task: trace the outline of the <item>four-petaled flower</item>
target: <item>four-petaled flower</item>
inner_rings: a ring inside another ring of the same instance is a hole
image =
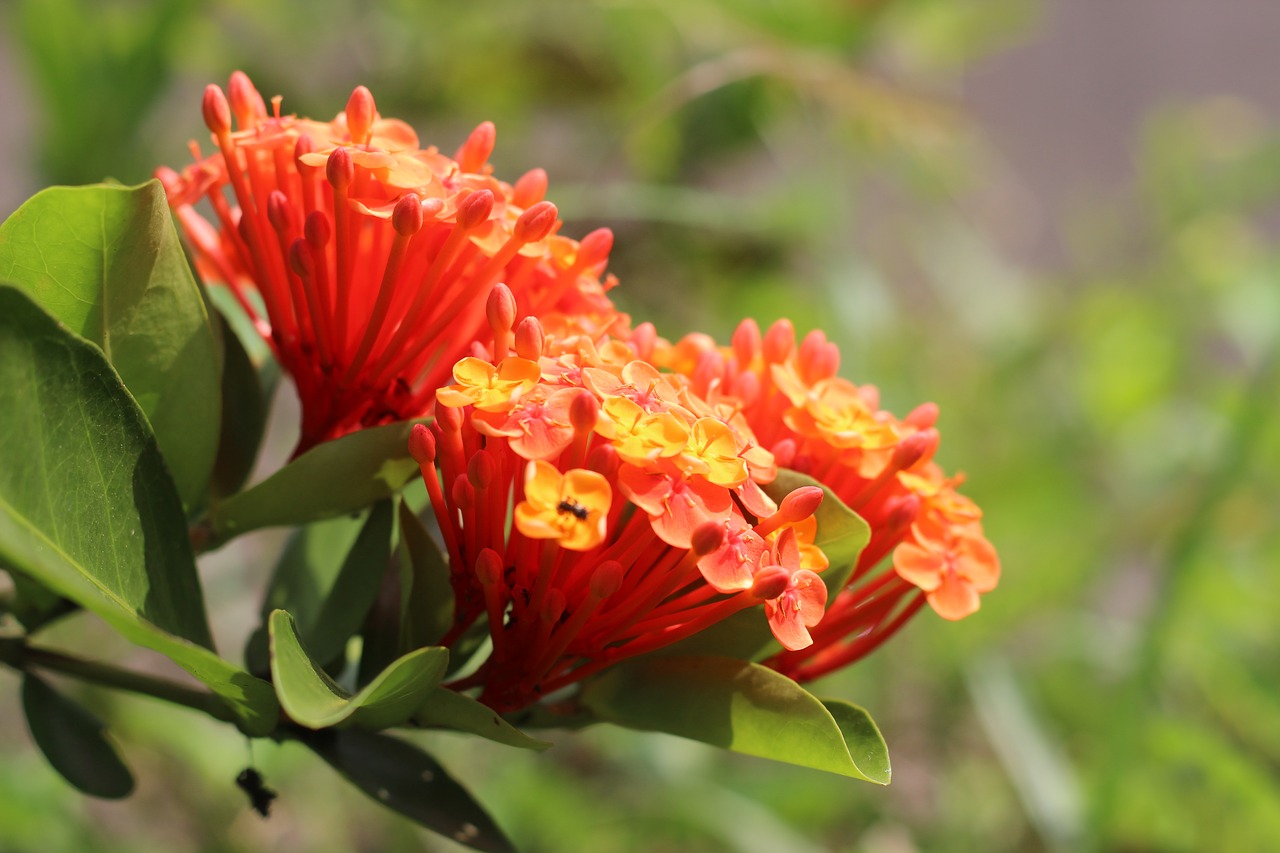
[[[564,548],[575,551],[588,551],[603,542],[606,530],[606,516],[611,504],[612,490],[607,479],[598,473],[582,469],[571,469],[563,474],[550,463],[535,459],[527,464],[524,480],[524,500],[515,507],[514,518],[520,533],[532,539],[555,539]]]

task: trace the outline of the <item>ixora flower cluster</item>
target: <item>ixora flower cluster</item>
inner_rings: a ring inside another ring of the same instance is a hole
[[[370,427],[413,420],[408,452],[419,466],[447,566],[442,595],[453,596],[438,642],[459,658],[482,655],[444,686],[499,713],[520,712],[553,695],[561,707],[619,665],[681,651],[712,628],[762,632],[763,642],[714,647],[751,648],[738,661],[793,684],[817,678],[866,656],[927,606],[949,621],[971,615],[999,579],[999,559],[983,533],[980,510],[933,459],[940,440],[932,403],[899,418],[880,408],[877,389],[839,378],[839,349],[816,330],[801,340],[785,319],[765,331],[746,319],[726,346],[698,333],[672,343],[618,311],[606,293],[617,283],[605,271],[613,237],[605,228],[577,240],[564,236],[541,169],[508,184],[492,175],[493,125],[481,124],[451,157],[420,144],[407,124],[379,116],[369,91],[358,87],[335,120],[320,123],[283,114],[237,72],[227,94],[210,85],[203,112],[218,151],[181,170],[157,172],[206,280],[227,287],[297,387],[303,411],[298,454]],[[861,532],[856,553],[832,551],[828,517],[851,518]]]
[[[303,411],[299,451],[359,429],[419,416],[431,410],[436,391],[482,329],[487,291],[501,280],[538,314],[563,312],[584,318],[614,313],[603,292],[615,282],[601,278],[613,237],[603,228],[578,242],[558,235],[557,207],[545,200],[546,173],[535,168],[512,185],[495,179],[487,162],[496,141],[493,124],[480,124],[452,158],[433,148],[420,149],[416,134],[405,122],[381,117],[367,88],[355,89],[344,112],[326,124],[279,114],[280,98],[273,99],[271,113],[247,76],[238,72],[231,77],[228,95],[215,85],[207,88],[202,111],[219,153],[203,158],[193,143],[196,162],[179,173],[165,167],[156,171],[191,244],[201,277],[226,284],[296,384]],[[202,199],[211,204],[216,227],[194,209]],[[237,206],[233,208],[224,191],[230,186]]]

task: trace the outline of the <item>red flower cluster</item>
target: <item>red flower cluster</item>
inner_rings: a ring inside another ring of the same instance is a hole
[[[614,313],[604,291],[614,283],[602,275],[613,240],[605,228],[577,241],[558,235],[557,207],[543,199],[548,184],[543,170],[531,170],[512,185],[495,179],[487,162],[496,140],[493,124],[480,124],[453,157],[420,146],[415,132],[403,122],[380,117],[368,89],[357,87],[343,112],[327,124],[279,114],[280,99],[273,99],[271,112],[246,75],[237,71],[230,79],[229,98],[214,84],[205,91],[203,112],[219,153],[204,158],[192,144],[196,162],[178,173],[164,167],[156,172],[192,245],[201,276],[229,287],[296,384],[303,410],[299,452],[357,429],[427,414],[437,389],[484,327],[483,303],[492,285],[501,280],[539,315],[560,311],[582,316]],[[216,226],[194,209],[202,199],[210,203]]]
[[[457,362],[453,385],[440,389],[434,426],[415,428],[412,451],[419,462],[449,554],[456,609],[447,645],[487,614],[493,655],[465,685],[482,687],[481,700],[500,710],[513,710],[616,662],[685,639],[743,609],[763,603],[771,631],[786,648],[799,649],[811,643],[808,629],[821,619],[827,596],[819,572],[826,560],[811,544],[813,514],[824,494],[815,487],[796,489],[777,506],[760,488],[777,474],[772,455],[761,448],[742,417],[693,395],[685,377],[661,373],[641,357],[647,336],[643,332],[626,339],[581,332],[553,338],[532,315],[511,326],[517,314],[510,290],[499,284],[489,300],[493,345]]]
[[[979,609],[979,594],[993,590],[1001,573],[997,554],[982,532],[980,508],[956,491],[963,478],[948,478],[932,459],[939,442],[934,404],[923,404],[901,420],[879,408],[879,391],[872,385],[857,386],[837,376],[840,359],[839,349],[816,330],[797,345],[791,323],[779,320],[764,335],[751,319],[739,325],[730,347],[721,348],[704,335],[690,335],[673,346],[662,346],[655,362],[690,378],[694,392],[719,405],[735,408],[780,465],[814,477],[869,523],[872,536],[845,588],[837,593],[820,625],[813,630],[813,645],[774,656],[768,663],[797,680],[810,680],[857,660],[891,637],[927,602],[942,617],[956,621]],[[879,563],[892,552],[892,570],[876,572]]]
[[[762,335],[754,321],[744,321],[726,348],[699,334],[670,345],[645,324],[634,329],[604,294],[615,282],[603,274],[613,236],[602,228],[578,242],[563,236],[540,169],[508,185],[491,175],[492,124],[481,124],[453,157],[422,147],[407,124],[378,116],[368,90],[356,88],[343,113],[327,124],[281,115],[277,98],[270,110],[244,74],[235,74],[228,99],[216,85],[205,91],[204,114],[219,152],[177,172],[159,172],[205,276],[228,286],[297,385],[304,415],[299,451],[360,428],[435,413],[432,426],[416,426],[411,441],[449,557],[456,618],[443,643],[449,647],[478,626],[487,626],[493,653],[458,689],[479,688],[481,700],[501,711],[518,709],[623,659],[670,646],[757,604],[783,650],[766,663],[798,680],[815,678],[866,655],[902,627],[926,602],[945,619],[962,619],[999,580],[999,559],[981,531],[981,513],[932,460],[938,444],[935,407],[926,403],[901,420],[880,409],[877,389],[838,378],[839,351],[817,331],[797,345],[791,324],[781,320]],[[815,486],[798,488],[775,503],[764,490],[781,466],[812,476],[867,521],[873,533],[847,584],[829,600],[814,514],[825,493]],[[195,211],[202,199],[210,203],[216,226]]]

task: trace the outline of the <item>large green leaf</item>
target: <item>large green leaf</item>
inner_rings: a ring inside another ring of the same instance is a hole
[[[376,730],[406,723],[443,679],[448,661],[448,650],[440,646],[416,650],[396,660],[353,697],[335,683],[302,647],[293,619],[286,611],[276,610],[270,616],[271,670],[280,704],[292,720],[308,728],[319,729],[351,723],[365,729]]]
[[[201,506],[217,448],[220,417],[219,351],[203,298],[191,274],[172,223],[164,192],[156,180],[133,188],[105,185],[48,188],[30,199],[0,227],[0,279],[14,283],[73,332],[101,347],[150,422],[183,501],[190,507]]]
[[[393,737],[352,729],[330,730],[300,735],[300,740],[362,791],[378,802],[428,828],[470,848],[491,853],[514,853],[514,847],[479,804],[433,758],[410,743]]]
[[[262,482],[214,507],[210,514],[216,538],[221,541],[261,527],[308,523],[360,510],[393,494],[405,485],[418,470],[408,451],[408,436],[415,421],[405,421],[355,432],[313,448],[291,462]]]
[[[262,734],[273,728],[278,710],[270,687],[214,654],[180,501],[143,415],[97,347],[72,335],[16,289],[0,285],[0,563],[102,617],[131,641],[165,654],[224,698],[244,730]]]
[[[288,610],[293,617],[302,642],[316,659],[326,664],[337,658],[344,650],[347,642],[359,629],[377,594],[390,555],[393,524],[391,501],[382,501],[365,517],[334,519],[309,525],[296,532],[283,552],[264,600],[262,614],[264,627],[272,610]],[[265,662],[265,646],[251,641],[250,666],[254,668]]]
[[[471,733],[507,745],[525,749],[544,750],[550,748],[552,744],[531,737],[513,726],[491,709],[476,700],[441,686],[432,692],[413,718],[414,722],[423,726],[445,728]]]
[[[32,737],[51,765],[71,784],[84,793],[101,798],[116,799],[128,796],[134,788],[133,777],[106,736],[103,724],[81,705],[59,694],[38,677],[27,672],[22,681],[22,705]]]
[[[405,650],[438,643],[451,626],[454,616],[454,597],[447,560],[418,516],[402,501],[399,508],[402,554],[401,562],[401,644]]]
[[[835,702],[825,705],[790,679],[761,665],[723,657],[662,657],[622,663],[585,684],[580,701],[603,720],[634,729],[660,731],[747,754],[814,768],[881,784],[889,783],[889,764],[884,742],[867,714],[856,706]]]
[[[236,333],[223,323],[224,358],[221,389],[224,405],[221,414],[220,437],[210,485],[213,500],[217,501],[236,492],[242,487],[252,470],[263,438],[267,419],[269,398],[274,388],[264,386],[263,378]]]

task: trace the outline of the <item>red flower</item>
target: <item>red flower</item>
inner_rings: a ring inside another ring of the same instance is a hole
[[[157,170],[206,280],[228,286],[296,384],[303,411],[299,451],[360,428],[423,415],[432,406],[436,389],[450,381],[450,372],[485,326],[485,303],[495,282],[504,282],[539,317],[561,311],[579,315],[601,329],[626,325],[604,293],[614,280],[601,278],[613,238],[603,229],[578,242],[559,235],[556,206],[545,200],[546,174],[536,168],[511,185],[496,179],[487,163],[495,138],[493,125],[482,123],[452,158],[420,144],[407,124],[379,116],[368,90],[359,86],[333,122],[318,122],[280,115],[278,97],[270,110],[246,76],[238,72],[231,77],[229,100],[216,85],[205,90],[204,115],[219,152],[177,172]],[[217,224],[205,220],[192,205],[207,198]],[[514,314],[504,319],[508,332],[522,319]]]
[[[844,589],[837,592],[820,623],[810,627],[800,616],[814,610],[801,585],[791,589],[796,615],[783,629],[795,634],[809,627],[813,643],[799,649],[794,642],[767,663],[798,680],[813,679],[861,658],[894,634],[927,603],[945,619],[959,619],[978,609],[980,594],[995,588],[999,574],[998,556],[981,531],[981,510],[955,490],[961,479],[948,479],[931,459],[937,447],[936,407],[926,403],[901,420],[881,409],[875,386],[858,386],[836,376],[840,361],[838,348],[814,331],[797,346],[790,322],[780,321],[763,334],[750,319],[739,326],[729,347],[721,348],[704,335],[690,335],[674,345],[655,340],[652,355],[654,362],[689,377],[692,390],[714,406],[735,410],[779,465],[806,473],[824,484],[868,522],[872,535]],[[892,553],[891,567],[882,565]]]
[[[616,662],[684,640],[739,611],[765,603],[769,623],[783,646],[796,649],[809,642],[807,630],[821,618],[826,587],[803,563],[796,527],[811,519],[822,492],[808,488],[779,507],[761,493],[758,515],[735,498],[741,485],[729,472],[751,470],[744,458],[767,459],[747,428],[715,418],[706,403],[693,397],[683,377],[663,376],[637,358],[644,334],[625,339],[578,334],[554,339],[531,317],[509,338],[497,323],[490,353],[458,362],[458,384],[439,390],[436,424],[415,428],[411,449],[420,465],[449,554],[456,605],[455,623],[443,642],[449,645],[486,617],[494,651],[478,671],[454,687],[481,687],[481,700],[499,710],[515,710]],[[526,364],[540,365],[541,375],[531,380]]]

